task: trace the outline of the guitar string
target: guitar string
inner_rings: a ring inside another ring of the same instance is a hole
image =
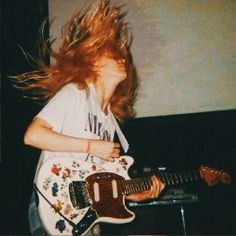
[[[150,189],[151,185],[151,175],[150,177],[146,176],[141,176],[132,179],[126,180],[116,180],[119,186],[120,185],[123,189],[125,191],[132,190],[133,193],[134,192],[139,192],[143,191],[142,187],[145,191],[146,190]],[[179,184],[179,182],[182,184],[195,181],[198,181],[199,179],[195,174],[196,174],[194,170],[193,173],[194,171],[194,178],[191,172],[181,172],[177,174],[187,174],[188,176],[183,179],[181,176],[179,180],[178,177],[177,175],[176,177],[176,173],[165,173],[169,176],[158,176],[164,183],[168,185],[172,185]],[[111,182],[99,182],[98,180],[99,185],[103,188],[111,188],[112,186]],[[136,187],[140,188],[140,190],[136,191]],[[175,176],[175,179],[172,177]],[[171,180],[169,179],[170,177],[171,179]],[[133,191],[134,188],[135,191]]]

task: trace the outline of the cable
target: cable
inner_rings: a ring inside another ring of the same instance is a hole
[[[186,227],[185,223],[184,210],[183,206],[181,206],[181,213],[183,228],[184,232],[184,236],[186,236]]]

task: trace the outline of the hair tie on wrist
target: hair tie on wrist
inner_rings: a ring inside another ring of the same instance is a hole
[[[89,153],[90,149],[90,139],[88,139],[86,151],[84,152]]]

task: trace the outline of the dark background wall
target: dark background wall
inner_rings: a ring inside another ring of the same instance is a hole
[[[18,45],[30,52],[33,56],[37,56],[37,51],[36,47],[40,24],[48,15],[48,5],[46,0],[33,0],[35,1],[25,0],[20,1],[14,0],[5,0],[1,2],[1,57],[2,65],[1,88],[1,156],[0,173],[1,195],[0,206],[1,210],[0,219],[0,234],[29,234],[27,218],[27,211],[29,200],[32,190],[32,182],[39,151],[24,146],[22,140],[25,129],[33,117],[41,107],[21,97],[15,89],[13,89],[6,75],[12,75],[33,69],[27,62]]]
[[[107,234],[183,234],[180,210],[182,204],[185,211],[186,229],[188,234],[236,234],[235,220],[236,196],[235,190],[236,160],[236,110],[200,113],[158,117],[138,118],[125,122],[123,126],[124,131],[130,143],[132,153],[135,158],[135,164],[131,171],[137,170],[142,171],[144,167],[150,167],[155,170],[162,165],[171,170],[182,170],[196,168],[203,164],[227,171],[232,174],[232,185],[219,184],[209,189],[203,184],[191,186],[185,190],[198,196],[198,201],[193,203],[174,204],[136,207],[131,208],[136,214],[136,221],[126,225],[118,226],[102,224],[102,233]],[[1,43],[2,52],[1,59],[2,63],[1,94],[2,101],[1,106],[1,158],[0,173],[1,195],[0,206],[1,210],[0,219],[0,234],[28,234],[27,210],[32,188],[32,181],[39,154],[38,150],[24,146],[22,139],[25,129],[35,114],[40,110],[40,106],[23,98],[12,88],[6,75],[18,73],[33,69],[27,63],[18,45],[20,45],[34,56],[37,56],[36,44],[39,26],[48,14],[48,5],[46,0],[25,1],[7,0],[1,2],[2,6]]]
[[[140,170],[144,167],[150,167],[155,171],[161,166],[165,167],[170,171],[178,171],[195,169],[203,165],[221,170],[227,171],[231,174],[232,182],[230,185],[218,184],[209,188],[204,182],[202,182],[182,187],[184,193],[198,196],[198,201],[194,203],[172,204],[141,207],[134,208],[137,213],[137,224],[133,223],[133,231],[137,233],[150,234],[182,234],[183,230],[180,210],[181,204],[185,210],[186,230],[188,234],[236,234],[236,228],[235,223],[236,218],[234,213],[236,206],[235,200],[236,198],[235,181],[236,175],[236,147],[235,143],[236,139],[236,110],[229,111],[220,111],[201,113],[158,117],[140,118],[131,120],[124,125],[124,129],[136,160],[134,169]],[[132,226],[126,226],[128,231]],[[145,224],[148,228],[143,230]]]

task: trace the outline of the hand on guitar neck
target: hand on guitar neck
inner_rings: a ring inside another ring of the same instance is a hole
[[[153,175],[151,178],[152,184],[149,190],[141,192],[130,194],[126,196],[126,199],[129,200],[139,202],[139,201],[143,201],[149,199],[157,198],[162,191],[164,189],[165,185],[157,176]]]

